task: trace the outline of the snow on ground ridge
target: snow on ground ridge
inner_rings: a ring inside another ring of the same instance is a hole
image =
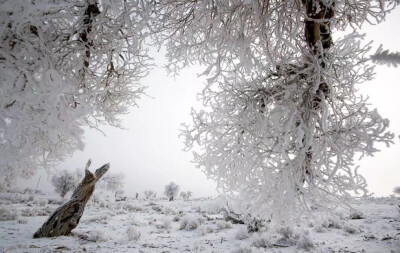
[[[269,229],[249,234],[244,224],[233,224],[223,220],[223,215],[214,209],[216,199],[201,199],[168,201],[164,199],[134,199],[128,198],[126,202],[105,201],[97,203],[90,201],[77,228],[73,231],[73,235],[54,238],[32,239],[33,234],[62,202],[59,198],[29,193],[3,192],[0,196],[0,252],[230,252],[359,252],[400,252],[400,215],[399,198],[392,197],[384,198],[365,198],[352,204],[359,211],[313,221],[304,219],[300,227],[293,229],[284,227],[274,233]]]

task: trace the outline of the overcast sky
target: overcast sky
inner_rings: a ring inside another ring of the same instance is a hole
[[[139,108],[132,108],[131,113],[125,117],[124,124],[127,130],[104,127],[105,136],[95,130],[87,130],[85,137],[86,146],[83,152],[78,151],[70,158],[60,165],[58,169],[68,169],[83,168],[88,158],[92,159],[92,170],[107,162],[111,163],[110,172],[117,173],[123,172],[126,180],[125,189],[128,194],[141,193],[145,190],[153,190],[162,194],[165,185],[172,181],[181,186],[181,190],[188,191],[193,191],[195,196],[208,196],[217,194],[215,183],[207,179],[205,175],[191,163],[192,153],[182,151],[183,145],[182,140],[178,138],[180,125],[184,122],[191,123],[191,118],[189,114],[192,107],[200,106],[196,96],[203,88],[205,80],[196,76],[202,69],[193,67],[185,70],[176,78],[168,77],[162,65],[166,63],[161,52],[155,56],[158,67],[152,70],[149,76],[142,80],[142,84],[148,86],[147,93],[154,98],[144,97],[139,101]],[[377,74],[375,80],[360,86],[360,92],[369,96],[372,107],[377,108],[380,113],[391,121],[390,129],[396,134],[395,143],[391,148],[381,147],[381,152],[372,157],[364,158],[360,163],[360,171],[367,179],[369,186],[369,190],[378,196],[391,194],[394,187],[400,185],[400,148],[398,135],[400,131],[400,114],[398,110],[400,106],[400,68],[378,66],[376,70]],[[400,51],[400,8],[393,13],[388,15],[387,21],[377,26],[367,26],[361,31],[367,33],[367,40],[374,40],[375,47],[382,43],[385,48],[395,51]],[[44,175],[41,180],[40,188],[45,188],[49,186]],[[35,185],[38,177],[30,181]]]
[[[374,157],[366,157],[360,163],[360,171],[366,178],[369,186],[369,190],[373,192],[378,196],[392,194],[392,191],[395,186],[400,186],[400,145],[399,141],[400,127],[400,67],[376,66],[376,75],[374,80],[360,85],[360,92],[369,96],[372,107],[377,108],[380,114],[390,120],[390,130],[395,133],[394,145],[389,148],[384,147],[380,147],[381,152],[376,153]],[[400,51],[400,8],[397,8],[394,12],[388,15],[385,22],[376,26],[368,26],[363,30],[367,35],[366,40],[373,40],[375,46],[382,44],[384,48],[393,51]]]

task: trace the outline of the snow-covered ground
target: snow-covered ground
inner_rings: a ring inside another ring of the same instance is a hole
[[[223,216],[220,212],[221,202],[215,199],[196,199],[185,201],[179,199],[172,202],[162,199],[129,199],[117,202],[90,201],[78,226],[71,236],[52,238],[33,239],[32,235],[43,223],[51,212],[63,202],[59,198],[30,193],[4,192],[0,194],[0,252],[174,252],[283,252],[400,252],[400,225],[399,198],[367,198],[351,203],[360,213],[337,212],[337,217],[318,218],[313,221],[304,219],[296,229],[283,228],[277,232],[267,228],[262,232],[248,233],[245,225],[229,223],[223,220]]]

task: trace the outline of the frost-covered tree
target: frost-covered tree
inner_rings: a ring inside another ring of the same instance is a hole
[[[174,182],[170,182],[169,184],[165,186],[164,195],[170,200],[168,201],[173,201],[178,195],[179,189],[180,189],[179,185],[175,184]]]
[[[186,192],[181,192],[180,195],[180,197],[183,197],[181,198],[185,200],[187,197]]]
[[[395,187],[393,189],[393,193],[396,195],[400,196],[400,186]]]
[[[54,187],[56,192],[63,198],[69,191],[73,191],[78,185],[80,181],[83,177],[83,175],[79,169],[75,170],[75,173],[65,169],[52,176],[51,180],[52,184]]]
[[[95,128],[102,124],[120,126],[119,116],[128,112],[128,108],[133,105],[143,92],[144,87],[138,85],[137,81],[146,74],[148,66],[146,52],[142,46],[142,28],[146,18],[146,12],[139,1],[105,0],[58,0],[20,1],[8,0],[0,2],[0,183],[9,185],[16,176],[30,176],[39,167],[54,165],[77,149],[83,149],[83,127],[87,126]]]
[[[109,191],[115,194],[118,192],[123,191],[124,187],[125,179],[125,175],[122,173],[115,174],[111,173],[109,173],[102,177],[102,178],[98,184],[98,187]]]
[[[193,193],[190,191],[186,191],[188,192],[181,192],[180,194],[180,198],[181,196],[183,200],[187,200],[192,197]]]
[[[379,1],[361,0],[297,0],[279,1],[265,0],[177,1],[159,0],[154,8],[158,18],[153,19],[151,25],[156,43],[167,46],[169,60],[168,69],[173,75],[186,66],[197,63],[206,66],[203,75],[207,76],[208,84],[201,94],[206,110],[192,111],[193,123],[184,127],[183,134],[187,149],[195,148],[195,162],[211,178],[217,181],[219,188],[233,194],[239,193],[250,212],[278,221],[286,220],[308,209],[310,205],[335,207],[353,194],[358,195],[367,194],[366,183],[354,165],[354,158],[375,154],[377,141],[389,145],[393,136],[387,129],[389,122],[368,106],[368,100],[357,92],[357,85],[372,79],[374,71],[369,54],[371,46],[363,42],[363,36],[357,33],[363,23],[380,23],[389,11],[399,4],[398,0]],[[348,34],[342,37],[333,35],[337,31]],[[373,60],[380,61],[379,54]],[[391,55],[395,61],[398,56]]]
[[[156,197],[155,196],[155,192],[151,190],[148,190],[144,191],[145,198],[148,199]]]

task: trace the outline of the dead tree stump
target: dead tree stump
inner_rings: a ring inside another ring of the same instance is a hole
[[[94,174],[87,169],[90,165],[91,161],[89,160],[86,165],[85,172],[85,176],[73,193],[71,199],[56,210],[33,236],[33,238],[52,237],[66,235],[70,234],[71,230],[75,228],[78,224],[80,219],[83,214],[84,209],[87,202],[91,196],[94,190],[96,182],[107,172],[109,168],[109,164],[106,164],[96,170]]]

